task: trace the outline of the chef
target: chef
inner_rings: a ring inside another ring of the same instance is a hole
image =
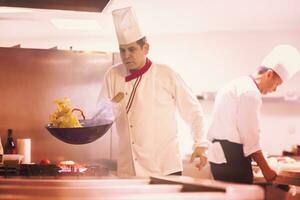
[[[149,47],[145,35],[141,32],[132,8],[126,7],[112,12],[122,63],[110,68],[106,74],[101,94],[102,97],[113,98],[118,92],[122,92],[126,95],[120,103],[121,114],[116,121],[116,126],[119,142],[118,167],[118,176],[134,176],[145,177],[153,175],[181,175],[183,168],[180,153],[176,120],[176,110],[190,126],[194,137],[194,150],[191,160],[199,156],[200,160],[198,166],[200,170],[207,162],[206,150],[209,143],[205,140],[203,129],[203,114],[201,106],[184,81],[168,66],[155,63],[147,57]]]
[[[260,143],[260,137],[259,114],[262,103],[262,95],[276,91],[276,88],[289,78],[289,72],[300,67],[300,56],[298,50],[289,45],[280,45],[276,47],[266,56],[258,70],[253,76],[243,76],[232,81],[219,90],[216,97],[211,124],[208,130],[208,138],[212,143],[209,148],[208,159],[210,163],[211,171],[214,179],[224,181],[244,183],[253,183],[253,177],[251,163],[252,158],[257,163],[267,181],[273,181],[276,177],[276,172],[269,166],[262,153]]]

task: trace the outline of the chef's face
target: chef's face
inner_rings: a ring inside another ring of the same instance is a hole
[[[261,89],[261,93],[263,94],[272,93],[270,92],[275,92],[278,86],[282,84],[282,81],[280,77],[272,70],[268,70],[268,71],[264,73],[263,86]]]
[[[145,44],[141,45],[136,42],[125,45],[121,45],[119,46],[120,54],[123,64],[130,70],[136,70],[141,68],[145,64],[146,56],[148,52],[149,48],[149,44],[146,42]]]

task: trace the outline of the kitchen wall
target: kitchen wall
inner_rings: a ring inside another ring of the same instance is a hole
[[[31,138],[32,142],[32,162],[38,162],[42,159],[49,158],[51,161],[72,160],[85,163],[97,162],[101,159],[110,159],[110,134],[105,135],[100,139],[90,144],[82,145],[73,145],[64,143],[52,136],[45,128],[46,124],[49,123],[49,114],[55,111],[56,107],[52,100],[65,97],[69,97],[73,107],[77,107],[82,109],[89,118],[96,109],[96,104],[101,86],[102,79],[107,67],[112,64],[112,54],[108,53],[94,52],[87,53],[85,52],[63,51],[54,49],[50,50],[27,49],[17,48],[0,48],[0,89],[1,93],[0,104],[0,134],[3,146],[5,144],[7,129],[12,127],[14,138]]]
[[[156,61],[168,64],[180,73],[183,78],[189,80],[189,84],[196,94],[205,91],[215,91],[222,85],[229,80],[243,74],[249,74],[258,66],[264,57],[275,45],[282,44],[291,44],[300,49],[300,30],[289,30],[285,31],[284,30],[244,31],[226,31],[206,32],[186,34],[181,33],[165,34],[154,34],[147,36],[150,43],[150,50],[149,57]],[[92,34],[88,37],[81,38],[76,36],[61,37],[61,38],[44,37],[13,39],[8,39],[0,42],[4,46],[12,46],[20,43],[22,47],[41,48],[48,48],[56,46],[60,49],[64,49],[68,50],[71,46],[75,50],[95,50],[109,52],[118,52],[117,42],[114,34],[108,35],[96,35]],[[289,89],[300,91],[299,87],[296,83],[297,79],[292,84],[288,84]]]

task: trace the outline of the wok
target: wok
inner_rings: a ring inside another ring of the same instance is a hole
[[[110,128],[111,127],[113,122],[111,121],[105,121],[101,122],[101,123],[90,120],[80,120],[82,127],[76,128],[61,128],[53,127],[51,123],[46,125],[46,129],[55,137],[60,140],[66,143],[73,144],[87,144],[92,142],[103,136]]]

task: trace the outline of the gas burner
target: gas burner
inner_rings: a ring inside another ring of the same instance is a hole
[[[45,177],[45,176],[50,177],[58,178],[63,176],[74,177],[94,177],[109,176],[109,172],[108,168],[103,167],[99,165],[88,165],[84,167],[84,170],[80,170],[73,167],[68,168],[66,171],[66,167],[64,170],[56,165],[50,164],[51,165],[31,164],[19,164],[17,165],[4,165],[0,166],[0,176],[9,177],[21,176],[28,177],[34,176]]]
[[[107,176],[109,175],[109,171],[108,168],[103,167],[99,165],[89,165],[82,168],[77,168],[79,169],[73,168],[68,169],[70,170],[61,170],[57,173],[59,173],[59,176],[97,176],[95,177],[103,176]]]

